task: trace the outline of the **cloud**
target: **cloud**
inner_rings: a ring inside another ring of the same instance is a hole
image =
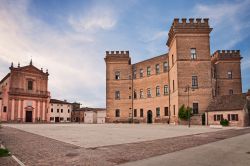
[[[167,35],[168,35],[168,31],[159,31],[155,32],[149,32],[145,34],[143,34],[143,37],[142,41],[146,43],[149,43],[154,42],[163,38],[166,39]]]
[[[192,14],[198,17],[205,17],[210,18],[210,22],[212,26],[214,29],[212,33],[212,39],[214,39],[214,45],[216,49],[231,49],[237,44],[242,41],[249,36],[250,20],[248,19],[248,15],[250,6],[250,1],[248,0],[244,0],[242,1],[232,1],[219,3],[210,5],[204,4],[199,4],[195,5],[193,11],[196,11]],[[221,47],[222,48],[217,48],[217,47]]]
[[[1,1],[0,6],[0,65],[9,66],[12,60],[16,66],[19,61],[23,67],[23,65],[27,65],[32,57],[34,65],[39,68],[48,69],[50,74],[49,79],[49,88],[52,98],[65,99],[72,101],[80,101],[84,106],[101,107],[105,107],[105,64],[103,59],[104,49],[100,43],[100,37],[99,33],[88,33],[87,31],[95,29],[98,30],[105,30],[111,28],[115,23],[112,18],[108,18],[112,14],[108,14],[98,19],[98,14],[90,17],[87,15],[83,15],[82,18],[78,17],[77,19],[84,20],[78,27],[84,26],[83,30],[79,31],[72,31],[72,29],[63,27],[63,31],[52,28],[52,26],[46,22],[29,13],[29,8],[30,2],[28,1]],[[1,70],[0,77],[2,77],[9,72],[7,66],[5,69]],[[66,18],[65,22],[68,23]],[[96,9],[91,10],[95,11]]]
[[[80,32],[85,31],[95,31],[100,29],[107,30],[111,29],[116,25],[117,21],[116,15],[112,9],[108,8],[109,9],[104,9],[99,7],[95,7],[90,10],[88,10],[87,14],[86,14],[83,16],[77,17],[79,18],[73,17],[71,16],[68,21],[73,28],[75,30]],[[100,12],[101,11],[103,12]]]
[[[243,89],[245,90],[249,88],[247,82],[249,82],[249,77],[248,77],[250,62],[249,54],[250,50],[249,43],[248,41],[250,36],[250,18],[249,20],[250,13],[249,9],[250,9],[250,0],[237,0],[235,1],[225,1],[217,3],[211,4],[199,4],[195,5],[193,15],[197,17],[205,17],[210,18],[210,25],[214,28],[211,34],[211,46],[212,50],[223,49],[236,49],[236,50],[240,49],[243,57],[242,64]]]

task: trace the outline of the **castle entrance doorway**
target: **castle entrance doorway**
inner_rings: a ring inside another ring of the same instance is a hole
[[[147,123],[152,123],[152,111],[150,110],[148,110],[147,115]]]

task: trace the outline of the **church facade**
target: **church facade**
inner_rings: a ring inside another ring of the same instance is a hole
[[[50,93],[48,90],[48,78],[49,74],[48,71],[44,71],[33,66],[32,60],[29,65],[20,67],[19,63],[17,67],[13,67],[13,62],[10,68],[10,72],[0,81],[0,121],[5,122],[45,122],[49,121],[48,116],[47,117],[48,112],[50,97]]]

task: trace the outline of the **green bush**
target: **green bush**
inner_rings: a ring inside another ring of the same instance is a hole
[[[9,156],[9,152],[8,149],[6,149],[0,148],[0,157],[4,157]]]
[[[220,121],[220,124],[223,126],[228,126],[229,125],[229,121],[226,119],[224,119]]]
[[[191,112],[192,108],[188,107],[185,107],[184,103],[179,109],[178,115],[179,117],[179,119],[184,120],[188,120],[189,116],[191,117]]]

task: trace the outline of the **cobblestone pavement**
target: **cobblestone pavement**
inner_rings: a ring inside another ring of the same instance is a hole
[[[19,166],[19,165],[13,158],[9,156],[10,157],[0,157],[0,166]]]
[[[84,148],[59,141],[20,130],[8,127],[5,127],[0,130],[0,138],[5,146],[18,158],[26,165],[68,165],[105,166],[109,166],[143,159],[173,152],[221,140],[245,134],[250,133],[250,128],[240,129],[233,129],[192,135],[161,139],[150,141],[117,145],[106,146],[94,148]]]

